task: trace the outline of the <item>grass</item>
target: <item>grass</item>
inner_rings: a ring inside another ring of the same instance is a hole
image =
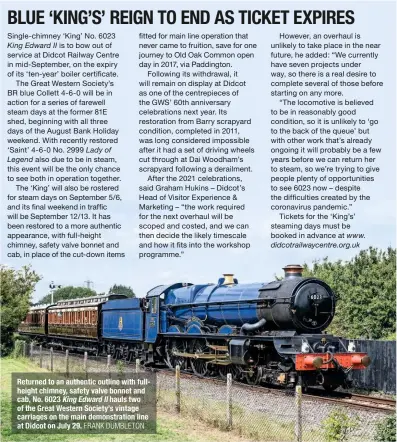
[[[232,419],[233,433],[241,437],[246,441],[248,440],[276,442],[294,441],[294,423],[292,422],[278,420],[271,416],[267,416],[263,413],[247,410],[245,408],[234,403],[232,406]],[[223,430],[227,430],[226,413],[226,402],[188,396],[182,394],[181,405],[181,413],[185,416],[192,419],[200,420],[213,427]],[[160,389],[157,395],[158,409],[163,408],[167,409],[175,405],[175,396],[174,392]],[[320,440],[320,436],[311,431],[311,439],[314,435],[315,440]],[[228,440],[231,433],[228,432]]]
[[[75,442],[107,442],[117,441],[128,442],[158,442],[162,441],[185,442],[207,442],[211,441],[218,442],[224,441],[226,434],[215,431],[197,423],[193,423],[189,420],[174,415],[170,413],[158,412],[157,427],[157,434],[151,435],[115,434],[93,435],[35,434],[36,435],[20,434],[13,434],[11,431],[11,374],[16,372],[25,373],[30,372],[34,373],[43,372],[48,372],[48,370],[41,369],[27,359],[21,358],[14,359],[10,358],[0,359],[1,367],[1,440],[4,442]],[[229,442],[240,440],[234,437],[230,438],[228,436]]]
[[[226,404],[224,400],[182,394],[181,401],[181,414],[175,414],[175,392],[167,387],[158,385],[157,398],[157,434],[151,435],[115,434],[93,435],[67,435],[63,434],[41,435],[13,434],[11,430],[11,374],[17,372],[49,372],[45,368],[41,369],[34,363],[24,358],[7,358],[2,360],[2,374],[1,385],[2,423],[1,428],[2,442],[24,442],[28,441],[41,442],[103,442],[107,441],[138,442],[158,442],[162,441],[187,442],[222,442],[226,439],[230,442],[266,441],[271,442],[294,441],[294,422],[286,420],[280,420],[260,412],[249,410],[234,402],[232,406],[232,431],[226,432]],[[304,428],[303,440],[323,440],[319,431],[315,431]],[[78,372],[75,368],[70,367],[71,372]]]

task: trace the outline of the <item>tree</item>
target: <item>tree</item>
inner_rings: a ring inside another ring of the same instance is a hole
[[[109,293],[118,294],[123,294],[130,298],[134,298],[137,296],[136,295],[131,287],[123,285],[119,285],[115,284],[109,289]]]
[[[73,299],[83,298],[92,296],[96,296],[98,294],[94,290],[84,287],[65,286],[54,290],[53,295],[53,301],[56,302],[60,300]],[[51,294],[49,294],[40,299],[39,304],[47,304],[51,303]]]
[[[314,262],[312,269],[305,263],[304,268],[304,276],[314,277],[324,280],[333,290],[337,297],[336,315],[327,332],[350,338],[386,339],[396,333],[396,310],[395,306],[396,288],[396,249],[389,248],[385,251],[371,247],[361,251],[349,261],[344,262],[340,260],[332,263],[326,258],[321,261]]]
[[[30,306],[31,297],[37,283],[41,278],[35,271],[31,270],[31,266],[25,266],[18,270],[2,265],[0,265],[0,299],[1,343],[0,351],[2,357],[11,351],[13,344],[13,334],[17,329],[21,321],[25,318]]]

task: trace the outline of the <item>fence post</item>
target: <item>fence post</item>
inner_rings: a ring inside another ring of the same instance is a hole
[[[53,371],[53,347],[51,347],[50,350],[50,369],[52,373]]]
[[[88,354],[86,350],[84,353],[84,359],[83,368],[86,376],[87,378],[87,364]]]
[[[136,373],[139,373],[140,371],[140,359],[136,359]]]
[[[33,360],[33,340],[30,344],[30,359]]]
[[[43,358],[42,349],[42,345],[40,345],[39,350],[39,364],[40,368],[42,368]]]
[[[26,346],[26,341],[24,341],[23,344],[23,356],[25,359],[27,355],[26,354],[27,349]]]
[[[181,409],[181,400],[180,381],[180,366],[178,365],[176,366],[175,377],[175,384],[176,404],[176,409],[177,413],[180,413]]]
[[[232,427],[232,374],[228,372],[227,377],[227,392],[226,390],[227,396],[227,428],[229,431]]]
[[[295,434],[295,442],[302,442],[302,387],[299,385],[296,386],[295,399],[296,413]]]
[[[107,355],[107,366],[109,375],[109,379],[111,376],[111,371],[110,367],[111,361],[111,355]]]
[[[65,373],[68,378],[69,375],[69,351],[70,350],[66,349],[65,360]]]

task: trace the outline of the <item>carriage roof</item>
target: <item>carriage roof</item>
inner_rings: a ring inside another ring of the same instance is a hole
[[[40,305],[35,305],[30,307],[29,310],[29,312],[39,311],[46,310],[46,308],[50,306],[52,304],[38,304]]]
[[[114,299],[120,299],[127,298],[127,295],[111,294],[112,293],[105,295],[99,295],[91,297],[83,298],[60,300],[55,304],[50,306],[47,310],[53,310],[62,308],[89,307],[94,307],[99,305],[109,300]]]

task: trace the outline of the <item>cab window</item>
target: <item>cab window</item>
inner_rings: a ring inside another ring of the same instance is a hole
[[[154,296],[151,300],[151,313],[156,314],[157,312],[157,298],[155,297]]]

